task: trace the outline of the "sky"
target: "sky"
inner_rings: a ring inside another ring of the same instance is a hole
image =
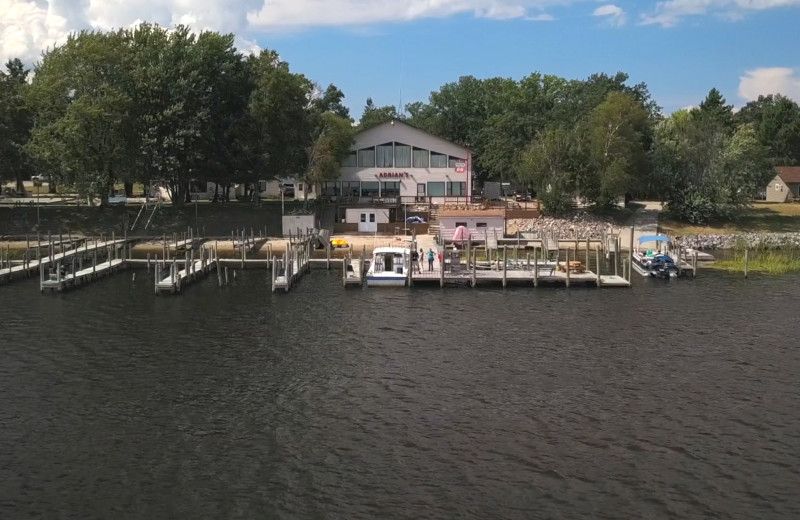
[[[761,95],[780,93],[800,102],[800,42],[795,35],[800,24],[800,0],[619,0],[612,3],[593,0],[141,0],[0,0],[0,60],[18,57],[30,65],[36,62],[44,49],[64,41],[69,32],[90,28],[103,30],[131,26],[146,20],[169,28],[181,22],[195,29],[236,33],[236,45],[242,52],[275,49],[294,72],[302,73],[324,87],[331,83],[343,90],[352,115],[358,119],[369,96],[378,105],[403,105],[415,101],[427,101],[430,93],[462,76],[521,78],[534,72],[581,80],[594,73],[627,72],[630,84],[644,82],[665,113],[699,104],[711,88],[718,88],[736,108]]]

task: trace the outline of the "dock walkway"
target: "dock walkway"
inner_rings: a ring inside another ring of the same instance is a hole
[[[156,296],[164,292],[171,294],[180,293],[183,287],[195,280],[207,274],[217,266],[213,249],[200,249],[201,259],[194,259],[192,251],[192,256],[187,255],[185,259],[181,261],[173,259],[169,267],[169,273],[165,276],[163,276],[161,264],[156,264],[155,291]],[[179,265],[183,265],[183,269],[179,269]],[[208,250],[208,256],[205,254]]]
[[[27,259],[18,264],[0,270],[0,282],[8,282],[18,278],[24,278],[29,277],[38,272],[41,268],[45,268],[71,258],[76,255],[80,255],[92,253],[103,250],[107,248],[116,248],[125,244],[130,240],[124,239],[114,239],[103,241],[93,241],[87,240],[81,245],[75,248],[35,260],[33,259]],[[49,247],[49,243],[42,246],[40,242],[40,247]]]
[[[74,288],[114,272],[125,267],[126,262],[125,259],[112,259],[75,272],[62,274],[59,268],[54,272],[50,272],[46,278],[42,275],[40,282],[40,291],[44,293],[45,289],[55,290],[59,292],[69,289]]]

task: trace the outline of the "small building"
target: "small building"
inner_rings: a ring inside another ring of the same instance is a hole
[[[387,231],[387,226],[390,222],[390,212],[389,208],[383,207],[361,207],[357,208],[347,208],[345,211],[345,220],[347,224],[356,225],[350,227],[350,231],[365,232],[383,232]]]
[[[506,212],[504,208],[493,208],[489,209],[444,209],[439,211],[438,218],[442,239],[446,242],[452,241],[457,228],[463,225],[469,232],[471,240],[480,242],[493,240],[497,238],[503,238],[505,232]]]
[[[776,167],[776,176],[768,183],[766,191],[766,201],[771,202],[791,202],[796,200],[800,200],[800,167],[794,166],[784,166],[780,167]]]

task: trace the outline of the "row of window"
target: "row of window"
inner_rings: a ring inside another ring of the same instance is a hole
[[[374,197],[395,197],[400,196],[400,182],[396,181],[385,182],[373,181],[332,181],[322,183],[322,196]],[[467,182],[429,182],[427,183],[417,183],[417,196],[467,196]]]
[[[404,168],[408,167],[419,168],[456,168],[458,162],[465,162],[465,158],[460,158],[400,143],[393,142],[349,152],[341,164],[345,167],[385,167]]]

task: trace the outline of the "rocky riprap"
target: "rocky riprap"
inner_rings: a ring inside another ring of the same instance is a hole
[[[784,248],[789,247],[800,248],[800,233],[740,233],[738,234],[717,234],[691,235],[675,237],[675,241],[684,248],[692,248],[700,250],[715,249],[725,249],[746,248],[750,249],[761,248]]]
[[[523,233],[535,233],[552,237],[558,239],[575,239],[575,230],[577,229],[579,238],[584,239],[588,238],[599,239],[603,237],[604,232],[608,232],[611,228],[611,223],[604,219],[581,211],[572,217],[562,218],[541,217],[537,219],[509,219],[506,226],[508,234],[514,235],[519,231]]]

